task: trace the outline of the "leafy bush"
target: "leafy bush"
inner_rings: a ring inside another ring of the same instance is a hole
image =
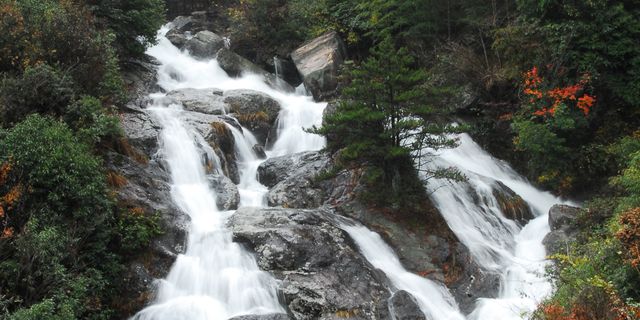
[[[163,0],[85,0],[91,11],[97,18],[103,26],[111,30],[115,35],[115,45],[119,53],[122,58],[131,57],[137,57],[142,55],[148,45],[155,43],[157,31],[165,20],[165,4]]]
[[[110,33],[97,29],[92,16],[83,3],[74,1],[38,0],[5,0],[0,8],[0,18],[8,22],[2,24],[3,29],[0,33],[0,52],[4,53],[0,59],[0,72],[8,72],[14,74],[20,74],[22,70],[44,64],[55,66],[71,76],[86,93],[101,97],[121,94],[122,86],[112,44],[113,37]]]
[[[121,210],[118,218],[117,227],[117,232],[121,247],[124,252],[129,252],[133,253],[147,245],[152,239],[162,234],[162,230],[159,224],[160,216],[156,213],[148,213],[143,209],[138,207]]]
[[[26,115],[33,113],[50,114],[50,115],[59,116],[63,114],[67,106],[74,100],[76,91],[75,84],[70,75],[46,64],[42,64],[34,67],[28,67],[22,76],[18,78],[6,76],[0,81],[0,117],[2,120],[2,124],[6,127],[23,120]]]
[[[112,233],[112,202],[109,197],[101,162],[99,158],[91,154],[89,146],[79,141],[67,126],[50,118],[37,115],[31,115],[6,133],[0,141],[0,161],[2,165],[2,183],[0,187],[0,224],[5,228],[0,243],[3,258],[0,264],[0,287],[7,293],[17,295],[20,307],[28,307],[35,303],[34,309],[26,309],[16,314],[17,318],[53,312],[65,318],[69,311],[48,309],[49,303],[47,299],[68,293],[70,289],[60,290],[74,283],[79,271],[83,272],[90,270],[92,266],[104,268],[111,264],[111,257],[106,248]],[[98,299],[103,292],[87,289],[72,312],[78,317],[91,306],[87,301]],[[99,274],[92,282],[102,278]],[[60,298],[59,302],[68,300]]]
[[[104,139],[112,139],[117,138],[123,135],[119,120],[116,116],[107,114],[106,109],[98,99],[90,96],[84,96],[68,106],[63,117],[64,121],[73,129],[77,132],[77,136],[89,145],[96,145]]]

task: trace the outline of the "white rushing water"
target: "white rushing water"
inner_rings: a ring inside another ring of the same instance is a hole
[[[395,287],[400,290],[404,290],[412,294],[418,303],[421,311],[431,319],[444,320],[462,320],[466,318],[459,312],[457,304],[446,287],[442,285],[408,271],[402,266],[397,256],[391,247],[384,242],[380,235],[359,224],[347,223],[342,223],[341,228],[346,231],[354,240],[367,260],[375,267],[383,271]]]
[[[279,313],[285,312],[278,300],[276,279],[259,269],[253,256],[233,241],[231,233],[225,226],[226,221],[235,212],[219,212],[216,205],[216,196],[209,184],[201,155],[203,151],[219,166],[219,160],[212,150],[199,150],[205,146],[203,137],[187,125],[183,119],[184,111],[180,105],[168,104],[162,93],[152,94],[155,103],[149,107],[162,126],[161,152],[168,165],[172,180],[171,198],[191,219],[186,253],[178,256],[167,278],[160,281],[155,302],[134,316],[137,320],[186,320],[227,319],[236,315]],[[281,92],[266,85],[263,78],[255,75],[247,75],[240,78],[229,78],[215,60],[199,61],[173,46],[164,36],[168,29],[164,28],[159,34],[159,43],[148,50],[149,54],[159,60],[158,83],[165,91],[183,88],[251,89],[268,94],[278,101],[282,108],[279,118],[279,137],[269,155],[282,155],[320,149],[325,145],[324,138],[304,132],[303,128],[321,124],[325,104],[313,102],[311,97]],[[267,189],[256,180],[256,171],[262,161],[257,158],[252,149],[256,142],[255,138],[246,128],[241,130],[229,125],[235,141],[240,177],[239,188],[242,206],[263,206]]]
[[[469,179],[465,182],[430,181],[428,186],[433,192],[431,196],[434,203],[458,238],[468,247],[474,259],[485,271],[499,274],[501,278],[500,291],[496,299],[482,298],[478,299],[476,308],[467,318],[474,320],[512,320],[526,318],[551,291],[552,287],[544,275],[547,263],[545,259],[546,253],[542,241],[549,231],[548,220],[548,210],[555,204],[565,202],[549,193],[538,190],[519,175],[506,163],[492,157],[478,145],[466,134],[460,134],[460,144],[457,148],[440,151],[429,165],[435,167],[456,167]],[[505,218],[493,193],[493,188],[498,180],[523,198],[532,210],[535,218],[522,227],[509,219]]]
[[[149,107],[162,125],[161,152],[167,162],[172,178],[172,199],[191,219],[186,253],[179,255],[167,278],[160,281],[156,301],[133,317],[140,320],[224,319],[245,314],[284,313],[277,296],[277,282],[272,276],[258,268],[253,256],[233,241],[224,224],[234,211],[222,212],[217,210],[215,194],[210,187],[201,155],[204,151],[218,168],[220,161],[201,136],[184,121],[185,112],[180,105],[169,104],[160,93],[152,95],[155,103]],[[507,165],[491,157],[466,135],[461,135],[461,144],[458,148],[441,152],[434,164],[457,167],[469,177],[468,183],[442,183],[431,196],[450,226],[484,269],[502,274],[500,299],[479,299],[477,309],[467,318],[481,320],[490,319],[503,320],[520,319],[522,314],[531,311],[550,290],[550,285],[543,277],[545,252],[541,242],[548,229],[546,213],[552,205],[561,201],[549,194],[535,189]],[[158,84],[166,91],[184,88],[250,89],[266,93],[278,101],[282,107],[278,121],[278,139],[267,153],[268,157],[321,149],[326,143],[322,137],[305,132],[304,128],[320,125],[325,104],[313,102],[302,87],[297,89],[295,94],[283,92],[268,86],[259,75],[245,75],[240,78],[231,78],[221,69],[216,60],[198,61],[174,46],[163,36],[167,29],[162,29],[157,44],[147,52],[160,61]],[[451,295],[443,285],[411,273],[403,268],[394,252],[377,234],[358,224],[343,224],[342,228],[349,233],[371,265],[385,272],[395,287],[409,292],[416,298],[422,311],[436,320],[459,320],[464,319]],[[257,141],[250,131],[228,125],[235,140],[240,178],[239,188],[242,206],[264,206],[264,196],[268,189],[256,180],[257,168],[263,160],[258,159],[252,149]],[[518,193],[532,208],[537,217],[523,228],[502,216],[492,192],[494,181],[500,181]]]

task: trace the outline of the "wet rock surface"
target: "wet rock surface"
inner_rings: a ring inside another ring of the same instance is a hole
[[[309,210],[272,208],[268,209],[248,208],[240,208],[229,222],[229,228],[233,231],[234,240],[244,244],[255,253],[259,266],[275,275],[281,281],[281,293],[290,314],[294,319],[335,319],[339,318],[360,319],[375,319],[386,313],[389,294],[384,285],[384,275],[372,269],[365,259],[355,250],[348,236],[330,221],[331,213],[323,209]]]
[[[518,195],[512,190],[502,183],[498,181],[496,181],[493,187],[493,196],[497,199],[499,207],[506,218],[516,221],[522,225],[524,225],[534,218],[534,216],[528,204]]]
[[[186,88],[171,91],[167,93],[167,97],[177,103],[181,104],[185,110],[214,115],[220,115],[225,114],[227,110],[227,106],[224,101],[222,90],[212,89],[200,89]]]
[[[234,182],[229,178],[223,175],[219,174],[215,174],[208,177],[211,187],[215,191],[216,195],[216,202],[218,209],[224,211],[233,210],[237,209],[240,202],[240,196],[238,188]]]
[[[129,112],[122,113],[121,120],[121,124],[125,134],[132,146],[133,146],[142,152],[147,156],[153,156],[158,150],[158,139],[161,129],[160,125],[150,114],[148,110],[138,108],[125,110]]]
[[[189,51],[192,56],[203,59],[211,59],[215,57],[218,51],[225,46],[225,40],[220,36],[210,31],[206,30],[197,33],[191,38],[187,40],[184,44],[184,48]]]
[[[130,156],[116,153],[108,153],[106,163],[110,179],[118,181],[121,185],[116,188],[116,198],[120,210],[142,212],[146,215],[154,214],[160,217],[159,224],[164,233],[159,237],[154,239],[147,249],[139,254],[131,261],[123,275],[129,285],[123,295],[127,297],[126,304],[122,305],[120,311],[124,314],[133,314],[142,308],[152,296],[155,289],[153,279],[162,278],[167,275],[177,255],[185,250],[186,238],[188,230],[189,218],[171,202],[169,176],[162,166],[161,162],[154,158],[148,159],[147,156],[134,158]]]
[[[270,188],[266,196],[267,202],[269,206],[280,206],[290,208],[316,208],[322,205],[326,198],[326,193],[322,185],[317,180],[317,176],[322,172],[328,169],[330,165],[330,160],[327,154],[323,152],[306,152],[269,159],[262,164],[258,169],[258,180]]]
[[[266,84],[273,88],[279,89],[288,92],[293,92],[294,88],[290,85],[273,74],[266,71],[247,59],[226,48],[222,48],[217,53],[216,58],[221,68],[231,77],[238,77],[244,74],[252,74],[262,76]]]
[[[409,293],[405,291],[401,290],[402,291],[395,292],[391,298],[389,304],[389,311],[391,315],[391,319],[402,320],[427,320],[426,316],[422,312],[419,307],[417,302],[413,296]]]
[[[270,137],[271,130],[277,119],[281,108],[280,103],[268,95],[257,91],[249,90],[232,90],[224,92],[224,102],[228,105],[230,112],[234,113],[240,124],[248,129],[253,133],[260,144],[264,146]]]

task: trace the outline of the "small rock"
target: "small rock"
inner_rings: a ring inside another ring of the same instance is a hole
[[[212,175],[209,177],[209,181],[212,188],[216,193],[216,203],[219,210],[225,211],[232,210],[236,210],[240,202],[240,196],[239,191],[236,185],[227,177],[223,175]]]
[[[566,253],[571,243],[574,241],[578,231],[574,224],[577,217],[580,211],[580,208],[564,205],[554,205],[549,212],[549,224],[551,231],[547,234],[543,240],[543,244],[546,249],[548,254]]]
[[[267,157],[264,147],[264,146],[257,144],[252,148],[254,152],[259,159],[266,159]]]

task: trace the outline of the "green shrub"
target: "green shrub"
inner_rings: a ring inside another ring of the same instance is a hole
[[[120,57],[137,57],[143,55],[147,46],[156,42],[156,33],[165,20],[165,5],[163,0],[85,0],[91,11],[104,26],[112,31],[115,35],[115,45],[119,53]]]
[[[66,287],[74,284],[80,273],[89,271],[92,267],[105,271],[115,260],[107,250],[107,246],[112,236],[113,213],[101,160],[91,153],[91,148],[78,140],[66,125],[53,119],[34,114],[29,116],[6,133],[0,141],[0,162],[2,166],[0,193],[2,213],[0,217],[0,223],[6,230],[0,242],[3,260],[0,264],[0,286],[4,292],[17,297],[18,307],[27,308],[18,312],[17,318],[36,318],[40,315],[57,315],[68,320],[69,311],[78,317],[89,308],[88,300],[100,301],[101,289],[90,289],[78,294],[82,299],[70,310],[60,309],[74,299],[58,298],[62,294],[71,294],[75,289]],[[56,300],[56,310],[50,310],[48,299]],[[103,279],[99,272],[94,280]]]
[[[16,75],[25,70],[44,64],[54,66],[73,78],[79,88],[85,93],[104,98],[121,97],[123,90],[117,60],[112,44],[115,38],[109,31],[99,29],[93,17],[84,4],[76,1],[37,0],[5,0],[0,8],[0,17],[6,21],[0,34],[0,51],[4,54],[0,59],[0,72],[6,72]]]
[[[160,216],[156,213],[148,214],[142,208],[136,207],[126,210],[121,210],[118,219],[116,232],[120,242],[120,247],[124,252],[133,253],[140,249],[145,247],[150,241],[163,233],[159,224],[160,220]]]
[[[68,125],[77,132],[77,136],[89,145],[93,145],[97,144],[105,139],[114,139],[123,135],[119,120],[116,116],[107,114],[106,110],[99,99],[89,96],[84,96],[73,103],[66,108],[63,118]]]
[[[47,114],[55,116],[60,116],[64,113],[67,106],[74,100],[76,89],[74,81],[69,74],[58,69],[45,64],[41,64],[34,67],[28,67],[22,75],[16,78],[5,75],[0,83],[0,116],[3,126],[7,127],[22,120],[29,114],[34,113]]]

